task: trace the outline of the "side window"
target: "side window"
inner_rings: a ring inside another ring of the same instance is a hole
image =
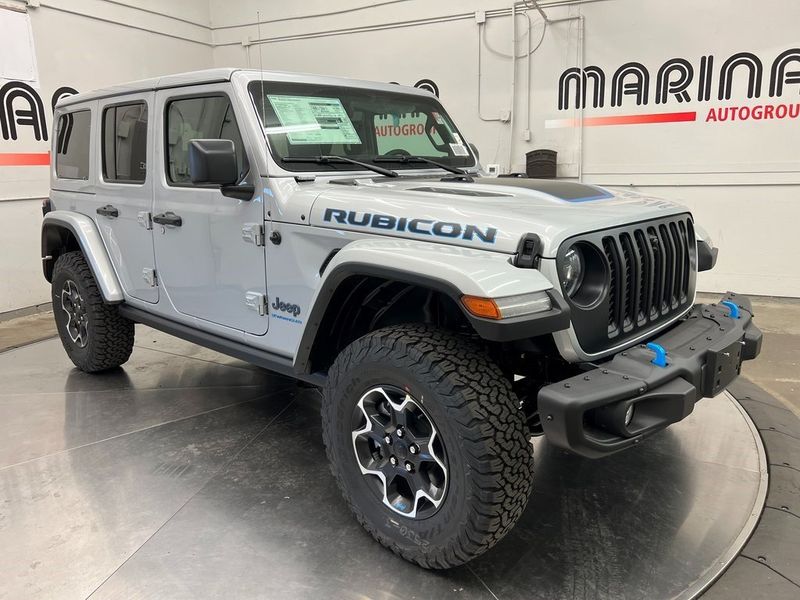
[[[89,178],[89,168],[90,130],[91,114],[89,110],[81,110],[61,115],[59,119],[56,132],[56,146],[55,167],[57,177],[67,179],[80,179],[85,180]]]
[[[143,102],[108,107],[103,111],[102,132],[102,158],[103,176],[106,181],[121,183],[144,183],[146,176],[147,129],[147,105]]]
[[[204,96],[206,97],[178,99],[169,102],[166,109],[166,168],[167,178],[170,183],[182,185],[191,185],[188,156],[189,144],[192,139],[227,139],[234,142],[239,170],[240,178],[244,176],[249,168],[241,136],[230,101],[227,96]]]

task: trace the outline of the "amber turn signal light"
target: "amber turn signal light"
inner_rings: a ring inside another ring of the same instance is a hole
[[[493,299],[464,295],[461,299],[462,303],[469,312],[474,316],[496,320],[498,320],[502,318],[499,308]]]

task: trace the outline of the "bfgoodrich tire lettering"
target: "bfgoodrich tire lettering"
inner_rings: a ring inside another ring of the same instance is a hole
[[[342,352],[330,369],[323,407],[323,435],[331,467],[344,497],[358,520],[379,542],[404,558],[427,568],[448,568],[464,563],[488,550],[510,530],[524,510],[530,493],[533,471],[532,449],[526,438],[523,414],[516,408],[510,384],[487,355],[466,338],[421,325],[407,325],[376,331],[355,341]],[[377,386],[391,386],[404,390],[423,407],[441,436],[447,457],[447,492],[438,510],[424,518],[409,518],[398,514],[376,497],[374,487],[360,469],[353,454],[353,409],[366,392]]]
[[[52,299],[54,315],[59,335],[66,352],[76,367],[87,372],[98,372],[116,367],[126,362],[132,353],[134,338],[134,323],[120,315],[117,307],[104,302],[93,276],[81,252],[75,251],[60,255],[54,266],[52,285]],[[82,324],[79,336],[74,328],[70,329],[71,310],[66,310],[64,297],[65,289],[80,301]]]

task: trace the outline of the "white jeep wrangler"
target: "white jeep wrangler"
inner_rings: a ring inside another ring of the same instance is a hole
[[[335,478],[356,518],[378,541],[410,561],[435,569],[462,564],[487,550],[510,530],[527,505],[533,474],[531,435],[544,434],[549,442],[590,458],[624,449],[690,414],[697,400],[719,393],[738,375],[742,361],[758,355],[761,341],[747,298],[729,293],[716,305],[694,305],[696,273],[714,266],[716,251],[686,209],[669,201],[567,181],[480,177],[478,156],[433,94],[397,85],[286,73],[217,69],[143,81],[61,99],[56,108],[51,193],[43,208],[42,255],[61,341],[77,368],[95,373],[122,365],[131,355],[137,322],[323,388],[324,441]]]

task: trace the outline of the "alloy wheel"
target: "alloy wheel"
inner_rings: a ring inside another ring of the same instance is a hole
[[[88,318],[85,301],[80,294],[77,285],[71,280],[67,280],[64,284],[61,293],[61,309],[69,316],[65,326],[68,334],[73,343],[82,348],[86,347],[88,340]]]
[[[433,515],[439,508],[446,494],[448,479],[446,455],[442,439],[431,418],[418,401],[405,391],[392,386],[377,386],[364,393],[354,409],[352,439],[356,460],[362,474],[367,479],[382,502],[394,512],[409,518],[423,519]]]

